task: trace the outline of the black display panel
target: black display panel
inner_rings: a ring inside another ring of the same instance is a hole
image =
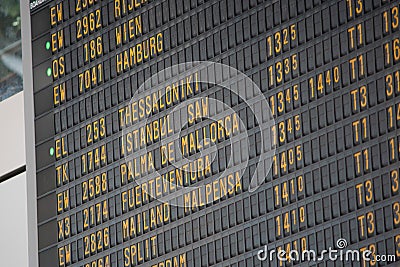
[[[40,267],[69,266],[95,267],[146,266],[398,266],[400,261],[400,199],[399,195],[400,117],[400,1],[378,0],[271,0],[65,0],[30,2],[36,172],[38,259]],[[332,249],[337,258],[329,257]]]

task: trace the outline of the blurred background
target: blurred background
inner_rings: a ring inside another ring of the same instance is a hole
[[[22,72],[21,33],[21,27],[20,4],[19,0],[0,0],[0,215],[1,219],[0,224],[0,266],[14,266],[23,267],[28,265],[27,199],[26,194],[25,149],[24,110]]]
[[[19,0],[1,0],[0,15],[0,102],[23,90],[22,81],[22,64],[21,41],[21,28],[20,7]]]

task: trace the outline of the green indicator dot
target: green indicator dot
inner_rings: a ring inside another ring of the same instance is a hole
[[[46,75],[50,77],[52,73],[51,68],[48,68],[46,73],[48,74]]]
[[[52,156],[54,155],[54,149],[55,148],[51,147],[49,152],[51,157]]]
[[[49,50],[50,48],[50,43],[48,40],[45,45],[46,50]]]

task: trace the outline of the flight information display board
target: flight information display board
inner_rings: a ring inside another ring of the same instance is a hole
[[[399,195],[400,117],[400,2],[394,0],[120,0],[31,0],[29,4],[29,34],[29,56],[25,62],[31,71],[32,83],[25,86],[25,95],[32,95],[33,139],[34,168],[35,199],[36,209],[34,228],[37,233],[37,260],[40,267],[69,266],[95,267],[166,266],[398,266],[400,261],[400,199]]]

